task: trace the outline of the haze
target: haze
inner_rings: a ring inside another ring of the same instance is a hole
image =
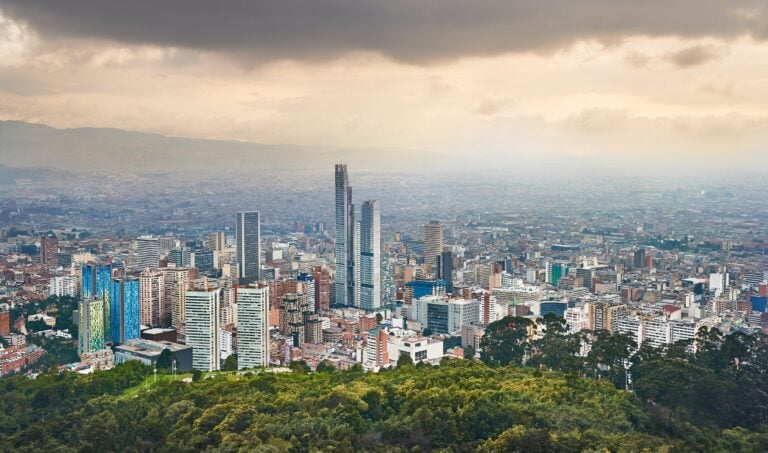
[[[763,165],[768,138],[768,8],[763,1],[680,0],[635,2],[631,1],[416,1],[362,2],[354,1],[230,2],[215,9],[203,1],[132,2],[0,0],[0,119],[44,124],[59,128],[103,127],[189,138],[299,145],[313,151],[343,149],[339,157],[361,155],[375,168],[376,162],[397,160],[402,168],[408,162],[392,149],[467,161],[478,167],[517,169],[543,164],[571,171],[583,168],[608,168],[626,171],[737,171]],[[56,138],[21,154],[47,157],[57,152]],[[119,140],[98,146],[108,156],[119,152]],[[0,163],[18,164],[6,145]],[[81,145],[69,148],[74,159]],[[215,156],[216,145],[204,148]]]

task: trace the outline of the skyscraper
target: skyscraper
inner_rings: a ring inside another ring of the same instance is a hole
[[[40,256],[42,264],[49,266],[58,266],[58,241],[56,237],[53,236],[41,237]]]
[[[141,236],[137,238],[137,267],[142,270],[146,268],[156,268],[159,266],[160,246],[159,239],[152,236]]]
[[[315,282],[315,306],[314,310],[317,312],[322,312],[330,310],[330,297],[331,291],[330,276],[328,271],[318,266],[313,269],[313,275]]]
[[[268,320],[269,288],[265,286],[256,288],[248,287],[241,287],[236,289],[237,299],[237,327],[238,366],[240,369],[269,366],[269,335]]]
[[[240,276],[241,283],[245,284],[259,281],[261,277],[260,258],[261,251],[260,242],[260,215],[258,211],[252,211],[248,212],[238,212],[236,218],[236,240],[237,260],[239,267]]]
[[[114,278],[110,284],[110,331],[111,341],[116,344],[124,344],[130,340],[140,338],[140,332],[139,280],[134,278]]]
[[[93,264],[85,264],[82,268],[82,287],[81,294],[82,298],[100,299],[108,297],[109,285],[111,278],[111,266],[108,264],[103,265]]]
[[[146,269],[139,275],[140,307],[140,322],[145,325],[158,327],[165,325],[165,276],[163,272],[155,270]]]
[[[316,283],[314,275],[309,273],[300,273],[296,280],[301,284],[301,290],[304,294],[307,299],[307,305],[311,311],[317,311],[316,294]]]
[[[338,163],[335,167],[335,254],[336,272],[334,288],[335,303],[341,305],[354,305],[354,248],[353,244],[354,234],[354,211],[351,201],[351,188],[348,182],[347,165]]]
[[[443,226],[437,221],[432,221],[428,224],[424,225],[424,262],[429,273],[436,265],[438,257],[443,252]]]
[[[109,297],[110,299],[109,287],[111,279],[111,265],[107,264],[103,265],[95,264],[87,264],[82,267],[82,286],[81,297],[84,299],[92,299],[104,301],[100,309],[103,318],[101,321],[101,337],[107,341],[111,339],[110,324],[110,310]],[[92,352],[92,350],[87,350],[84,352]]]
[[[79,337],[79,354],[89,353],[105,349],[105,303],[103,299],[83,298],[79,304],[79,327],[78,331]]]
[[[220,298],[218,288],[204,291],[188,291],[186,295],[186,345],[193,347],[193,368],[202,371],[214,371],[220,369],[220,359],[219,314]]]
[[[360,307],[367,310],[374,310],[381,307],[381,246],[380,213],[379,203],[374,200],[364,201],[361,209],[359,274],[360,278]]]
[[[446,281],[446,292],[453,293],[452,279],[453,267],[453,253],[450,251],[445,251],[438,255],[437,268],[437,279]]]

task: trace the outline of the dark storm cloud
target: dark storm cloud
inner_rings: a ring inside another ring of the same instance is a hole
[[[418,63],[518,51],[552,51],[582,39],[612,43],[632,35],[731,38],[747,34],[760,39],[768,35],[768,7],[765,0],[355,0],[238,0],[215,2],[207,0],[0,0],[0,9],[15,19],[26,21],[42,35],[51,38],[100,38],[126,43],[168,45],[249,55],[258,59],[326,59],[352,51],[375,51],[397,60]]]

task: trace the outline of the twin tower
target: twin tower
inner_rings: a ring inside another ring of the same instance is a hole
[[[381,307],[382,292],[381,275],[381,241],[380,208],[379,202],[375,200],[364,201],[361,210],[360,222],[355,220],[355,209],[352,200],[352,189],[349,185],[347,165],[338,163],[335,167],[335,249],[336,276],[334,288],[335,304],[358,307],[367,310],[374,310]]]

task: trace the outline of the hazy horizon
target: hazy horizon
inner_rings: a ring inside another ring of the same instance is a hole
[[[23,121],[62,129],[109,128],[173,137],[302,147],[308,153],[327,153],[327,161],[354,159],[376,171],[378,158],[386,171],[409,166],[407,156],[419,156],[425,169],[430,158],[440,161],[434,170],[539,171],[695,174],[756,173],[768,162],[768,37],[768,6],[756,0],[723,1],[619,2],[592,0],[575,4],[553,1],[409,2],[365,3],[334,0],[322,4],[300,1],[292,5],[259,1],[222,6],[212,15],[206,2],[135,2],[109,4],[87,0],[68,2],[0,0],[0,120]],[[120,137],[115,145],[73,142],[69,145],[120,154],[124,148]],[[33,149],[41,155],[67,151],[57,136]],[[179,170],[200,170],[206,167],[188,161]]]

